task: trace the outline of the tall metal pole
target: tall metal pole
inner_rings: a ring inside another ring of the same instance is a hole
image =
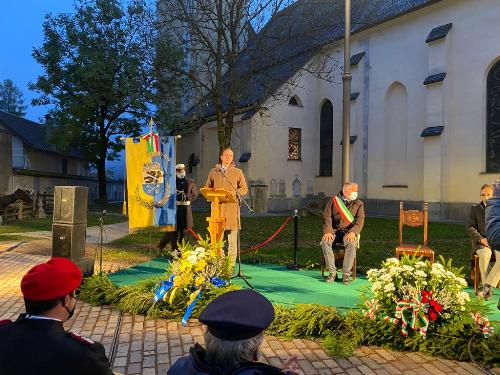
[[[345,0],[345,26],[344,49],[344,70],[342,78],[343,82],[343,126],[342,145],[343,143],[342,152],[342,182],[344,183],[349,181],[350,175],[349,177],[350,165],[349,161],[350,139],[350,98],[351,86],[350,59],[350,43],[351,13],[351,0]]]

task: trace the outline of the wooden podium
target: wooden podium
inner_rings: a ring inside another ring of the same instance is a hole
[[[228,190],[221,188],[209,188],[205,187],[200,189],[200,191],[205,198],[211,203],[211,216],[206,219],[209,223],[208,228],[211,238],[212,243],[220,241],[224,232],[224,226],[225,218],[221,216],[221,210],[220,203],[238,203]]]

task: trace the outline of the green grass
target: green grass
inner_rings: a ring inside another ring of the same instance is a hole
[[[389,218],[368,217],[361,235],[361,245],[357,257],[358,272],[366,273],[368,269],[378,267],[383,260],[395,255],[395,248],[398,244],[398,220]],[[455,266],[464,268],[464,272],[470,272],[470,249],[469,240],[466,234],[464,225],[460,224],[430,223],[428,236],[429,240],[428,245],[435,250],[437,256],[442,255],[447,259],[452,258]],[[297,258],[299,264],[311,267],[318,267],[320,259],[320,242],[322,235],[322,218],[317,216],[305,216],[299,218],[299,236]],[[291,221],[279,235],[270,243],[258,251],[243,255],[242,259],[246,262],[284,264],[291,263],[293,259],[293,221]],[[243,251],[265,240],[280,227],[285,220],[285,216],[273,216],[269,217],[242,217],[241,246]],[[150,239],[153,246],[158,243],[162,235],[156,228],[148,228],[138,233],[124,237],[112,243],[121,247],[135,245],[148,246]],[[207,235],[205,218],[207,214],[194,212],[194,230],[200,234]],[[405,228],[405,241],[417,243],[422,239],[422,229]]]
[[[15,242],[27,240],[35,240],[39,238],[34,237],[24,236],[21,234],[13,234],[15,235],[9,234],[0,234],[0,242]]]
[[[15,233],[20,233],[38,231],[50,231],[52,227],[52,217],[50,216],[43,219],[25,219],[18,221],[11,220],[6,223],[0,227],[0,235]],[[110,215],[105,217],[104,224],[111,224],[125,221],[127,220],[123,216],[115,215]],[[99,219],[99,214],[88,214],[87,219],[87,227],[98,225]]]
[[[123,202],[119,202],[107,203],[103,204],[96,202],[92,202],[94,203],[89,204],[88,209],[89,212],[93,212],[98,213],[105,209],[107,213],[120,214],[122,213],[123,206]]]

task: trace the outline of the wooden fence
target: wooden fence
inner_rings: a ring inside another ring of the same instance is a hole
[[[52,193],[46,193],[46,192],[42,194],[38,193],[37,196],[37,200],[40,199],[42,200],[42,206],[44,210],[47,215],[51,215],[53,214],[54,204],[54,194]]]
[[[14,220],[20,220],[28,218],[32,218],[36,216],[36,212],[38,208],[38,201],[41,200],[42,202],[42,207],[44,211],[47,216],[51,216],[53,214],[54,204],[54,193],[42,193],[44,194],[37,193],[34,203],[27,203],[19,200],[0,210],[0,215],[2,218],[4,223]]]
[[[35,205],[32,203],[26,203],[20,200],[19,200],[0,210],[0,214],[2,217],[4,222],[15,220],[21,220],[27,218],[34,218]]]

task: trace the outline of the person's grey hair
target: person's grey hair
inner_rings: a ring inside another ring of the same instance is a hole
[[[205,357],[206,361],[218,367],[228,367],[247,362],[252,362],[255,360],[255,356],[263,341],[263,332],[249,339],[234,341],[223,340],[216,337],[207,330],[204,335],[205,341]]]
[[[346,188],[352,186],[358,186],[358,184],[357,183],[348,181],[349,182],[345,182],[343,185],[343,188]]]

